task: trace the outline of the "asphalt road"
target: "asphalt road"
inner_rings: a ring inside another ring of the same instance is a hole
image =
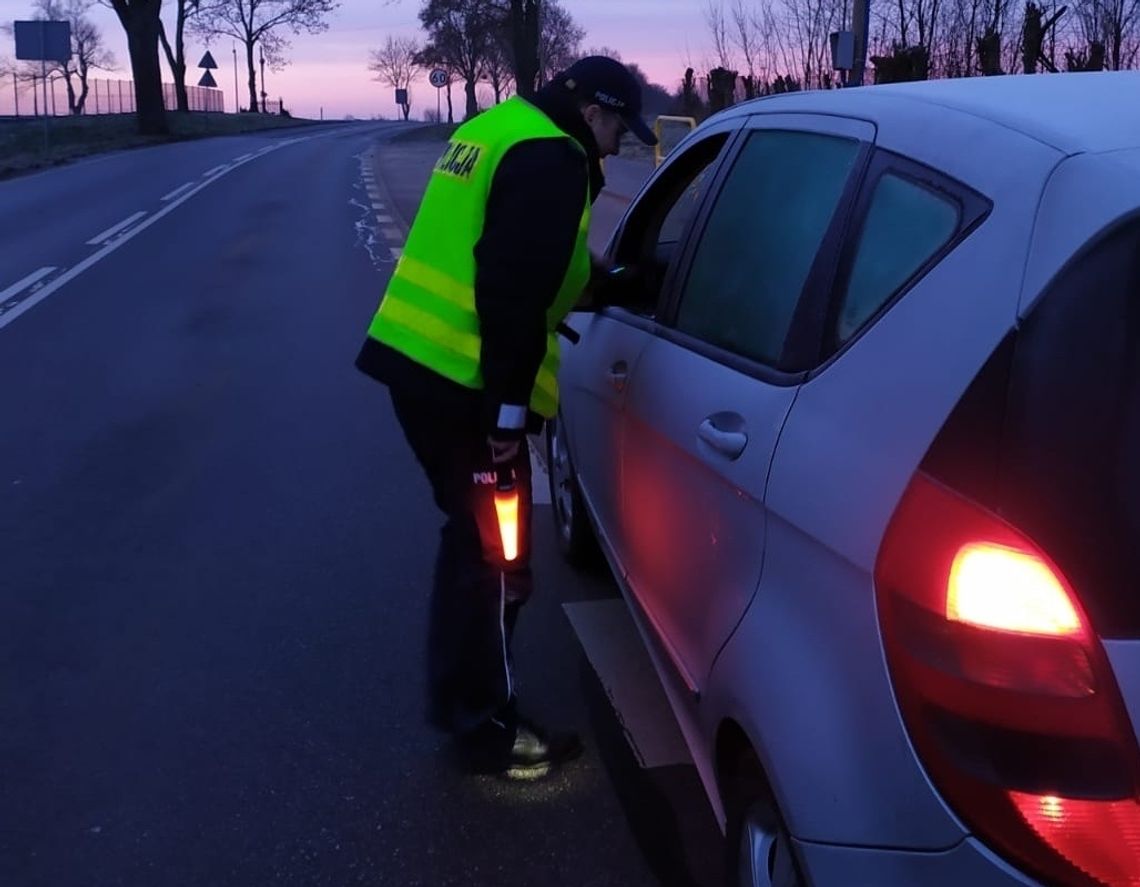
[[[376,210],[364,171],[392,131],[373,123],[210,140],[110,155],[0,185],[0,886],[15,887],[110,885],[610,885],[697,884],[708,835],[675,812],[703,804],[690,771],[640,771],[561,607],[565,602],[613,595],[605,577],[573,575],[558,561],[548,515],[537,514],[536,559],[540,593],[520,618],[517,652],[525,708],[540,720],[579,727],[588,742],[585,756],[548,783],[520,786],[458,773],[444,741],[422,723],[422,667],[426,601],[439,518],[380,387],[355,371],[352,362],[392,264],[392,253],[377,240]]]

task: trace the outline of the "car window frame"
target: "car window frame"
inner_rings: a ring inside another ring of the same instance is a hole
[[[872,156],[878,129],[872,121],[862,118],[817,113],[784,111],[752,114],[736,135],[688,233],[681,256],[663,285],[663,295],[667,297],[655,335],[739,372],[774,385],[786,387],[801,384],[809,370],[798,367],[810,349],[816,345],[823,320],[818,311],[804,310],[819,303],[816,294],[830,289],[839,257],[839,250]],[[687,281],[699,243],[726,182],[749,138],[755,133],[765,131],[787,131],[849,139],[857,142],[859,146],[851,174],[840,198],[830,225],[812,264],[786,340],[779,368],[735,353],[677,329],[676,320],[684,285]]]
[[[699,128],[679,143],[637,193],[607,242],[604,252],[606,258],[612,260],[619,244],[626,235],[629,222],[641,200],[669,174],[670,169],[685,162],[688,156],[711,138],[722,135],[726,136],[726,141],[710,165],[714,166],[709,182],[692,215],[683,229],[676,247],[677,260],[672,262],[663,280],[653,315],[646,315],[627,307],[612,305],[601,308],[597,313],[653,333],[659,328],[662,311],[666,308],[672,281],[686,253],[686,248],[697,220],[701,218],[711,195],[718,193],[729,160],[733,157],[746,119],[742,116],[732,116],[716,123]]]
[[[909,292],[984,223],[994,209],[992,200],[976,190],[947,174],[911,158],[883,148],[875,147],[846,231],[834,278],[824,300],[813,309],[823,317],[814,364],[808,371],[808,377],[813,378],[824,371],[869,331]],[[947,199],[958,207],[959,218],[955,233],[892,293],[849,339],[839,344],[835,338],[838,320],[879,183],[888,175],[903,179]]]

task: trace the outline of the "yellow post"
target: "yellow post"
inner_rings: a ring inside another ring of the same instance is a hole
[[[696,120],[692,117],[662,115],[657,117],[654,126],[654,130],[657,137],[657,144],[654,149],[655,159],[655,167],[660,166],[663,161],[665,155],[662,151],[662,122],[686,123],[690,131],[696,127]]]

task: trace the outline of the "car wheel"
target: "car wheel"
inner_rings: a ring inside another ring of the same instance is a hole
[[[574,566],[586,566],[594,563],[598,551],[597,544],[584,507],[563,429],[563,425],[560,416],[547,424],[547,450],[552,508],[559,545],[565,559]]]
[[[806,887],[802,877],[792,851],[790,836],[775,817],[766,803],[753,803],[737,820],[734,828],[730,833],[729,863],[730,883],[738,887]]]

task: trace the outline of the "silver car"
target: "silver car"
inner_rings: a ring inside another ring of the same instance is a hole
[[[725,833],[736,881],[747,885],[1072,885],[1078,887],[1140,885],[1140,127],[1140,73],[1099,73],[985,78],[777,96],[738,106],[698,127],[668,158],[634,200],[607,248],[616,265],[604,310],[571,318],[581,343],[564,347],[561,414],[548,430],[555,517],[567,556],[582,557],[596,538],[632,610]]]

